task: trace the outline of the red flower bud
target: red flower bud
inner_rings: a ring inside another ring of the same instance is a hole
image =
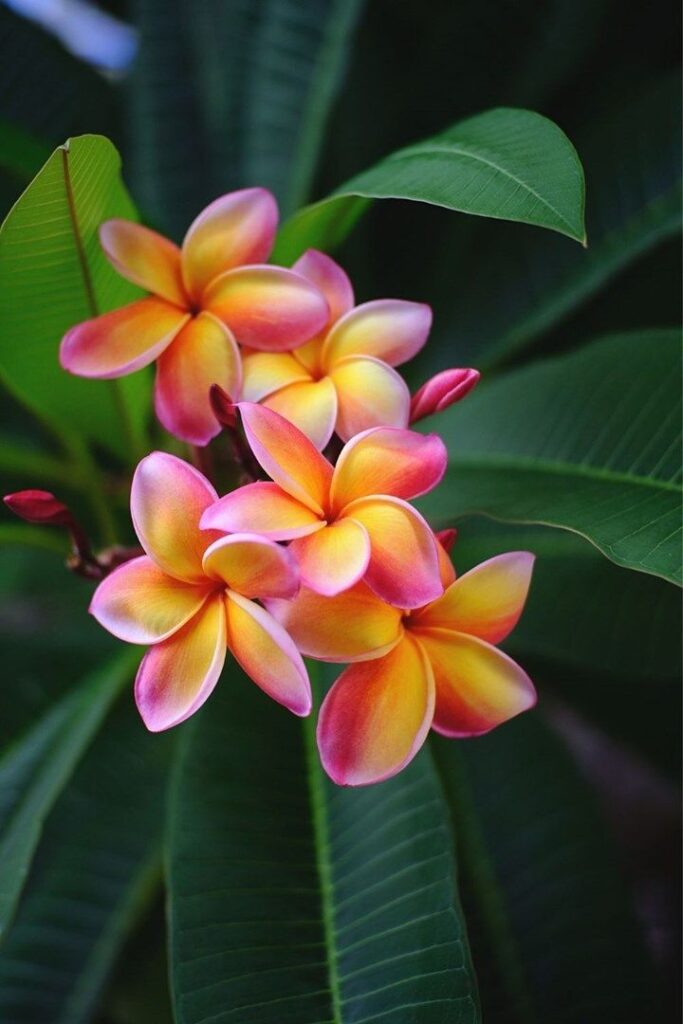
[[[417,392],[412,396],[410,414],[410,422],[412,423],[434,413],[442,411],[452,404],[461,400],[473,389],[480,377],[479,371],[469,368],[452,368],[438,373],[419,388]]]
[[[457,538],[457,529],[453,528],[448,528],[435,532],[436,539],[441,545],[447,553],[450,553],[454,545]]]
[[[4,497],[4,502],[11,511],[21,518],[31,523],[65,526],[70,526],[72,522],[72,517],[69,509],[50,492],[34,489],[14,493]]]
[[[234,430],[237,425],[237,417],[236,408],[229,394],[221,387],[217,384],[212,384],[209,390],[209,395],[212,408],[214,414],[219,423],[224,427]]]

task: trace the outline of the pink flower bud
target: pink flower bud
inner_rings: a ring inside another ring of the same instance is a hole
[[[448,528],[435,532],[435,537],[447,553],[450,553],[454,545],[457,538],[457,528]]]
[[[70,526],[72,522],[72,517],[69,509],[50,492],[34,489],[30,489],[13,493],[4,497],[4,502],[11,511],[21,518],[31,523]]]
[[[224,427],[234,430],[237,425],[237,419],[236,408],[231,398],[225,390],[217,384],[212,384],[209,390],[209,395],[212,408],[214,414],[219,423]]]
[[[411,399],[410,419],[411,423],[437,412],[443,411],[449,406],[461,400],[474,388],[480,377],[479,371],[469,368],[452,368],[441,372],[437,374],[420,387]]]

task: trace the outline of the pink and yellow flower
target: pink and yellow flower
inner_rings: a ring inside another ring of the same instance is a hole
[[[323,595],[337,595],[362,579],[383,599],[402,608],[416,608],[442,595],[437,544],[429,525],[407,501],[432,489],[442,479],[448,458],[444,444],[435,434],[425,436],[402,429],[375,428],[357,435],[344,447],[334,468],[299,429],[276,412],[256,404],[243,402],[238,405],[247,439],[255,457],[273,482],[254,482],[231,492],[205,511],[200,522],[203,527],[228,532],[250,531],[274,540],[291,541],[288,549],[296,559],[303,584]]]
[[[226,537],[199,527],[200,516],[218,499],[215,490],[197,470],[172,455],[156,451],[139,463],[132,483],[131,510],[136,533],[146,554],[121,565],[98,586],[89,610],[105,629],[124,641],[151,646],[141,662],[135,684],[136,702],[146,726],[152,731],[161,731],[184,721],[206,701],[221,674],[227,648],[259,688],[299,716],[309,714],[311,706],[310,686],[303,660],[285,629],[255,599],[293,597],[300,583],[291,555],[272,541],[244,532]]]
[[[101,244],[110,261],[120,274],[151,293],[148,297],[71,328],[62,341],[60,355],[62,366],[76,375],[102,379],[124,376],[157,360],[155,410],[163,425],[177,437],[197,445],[207,444],[220,428],[209,407],[209,387],[216,382],[235,398],[239,395],[242,377],[241,361],[236,342],[270,352],[281,352],[301,344],[321,330],[328,318],[328,304],[318,288],[302,275],[280,267],[265,265],[273,244],[278,217],[275,199],[264,189],[254,188],[230,193],[210,204],[192,223],[180,247],[148,228],[123,220],[107,220],[100,229]]]
[[[363,583],[333,598],[325,598],[304,587],[292,601],[274,600],[267,605],[296,642],[303,654],[325,661],[353,662],[334,683],[323,702],[318,720],[317,737],[323,766],[334,781],[344,785],[363,785],[388,779],[407,765],[421,747],[430,728],[449,737],[479,736],[534,705],[536,698],[534,686],[522,668],[495,646],[507,637],[520,617],[527,596],[534,559],[529,552],[511,552],[488,560],[457,579],[444,551],[441,557],[442,578],[447,588],[441,597],[422,608],[406,613],[383,602]]]
[[[323,449],[335,431],[344,441],[373,426],[408,427],[411,401],[407,385],[393,367],[411,359],[424,344],[430,329],[432,316],[429,306],[420,303],[389,299],[374,301],[354,307],[354,293],[347,275],[331,258],[315,250],[308,250],[291,268],[308,279],[326,296],[330,312],[327,324],[316,337],[289,353],[250,352],[244,357],[243,399],[260,402],[280,413],[302,430],[319,449]]]

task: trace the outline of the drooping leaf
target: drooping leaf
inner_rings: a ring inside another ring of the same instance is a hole
[[[179,1024],[211,1020],[218,1024],[248,1020],[252,1024],[307,1024],[319,1021],[435,1024],[447,1019],[467,1024],[480,1020],[465,931],[455,896],[452,851],[447,814],[428,752],[420,755],[409,769],[385,784],[358,790],[337,788],[323,775],[315,746],[313,721],[300,722],[266,698],[237,671],[223,681],[186,735],[172,791],[170,814],[169,881],[172,973],[176,1016]]]
[[[45,820],[121,688],[131,677],[135,660],[129,650],[114,661],[88,677],[81,686],[67,694],[27,731],[26,735],[9,747],[0,761],[0,861],[2,868],[0,875],[0,937],[5,933],[14,912],[39,840]]]
[[[290,263],[308,246],[326,248],[339,241],[338,223],[352,222],[362,200],[386,198],[419,201],[478,216],[517,221],[552,230],[584,243],[584,179],[580,160],[570,141],[554,123],[532,111],[498,108],[461,121],[438,136],[398,150],[341,186],[332,196],[299,212],[283,227],[274,258]]]
[[[0,949],[0,1019],[28,1024],[88,1024],[102,987],[130,929],[161,882],[160,858],[166,773],[173,735],[151,738],[144,730],[129,694],[125,695],[104,723],[102,730],[51,811],[15,920]]]
[[[438,426],[450,446],[450,467],[446,484],[423,501],[423,507],[439,519],[477,512],[504,520],[557,526],[583,535],[615,563],[676,582],[681,580],[680,547],[681,476],[678,456],[680,440],[680,337],[677,331],[639,331],[603,339],[567,356],[550,359],[500,377],[439,417]]]
[[[462,866],[461,888],[468,918],[472,925],[472,951],[480,982],[484,1020],[493,1024],[527,1024],[551,1021],[555,1024],[604,1024],[608,1021],[637,1024],[658,1014],[653,975],[618,866],[617,856],[591,793],[558,738],[544,726],[535,712],[529,712],[482,738],[457,742],[436,737],[433,744],[457,825],[458,851]]]
[[[67,374],[58,364],[58,347],[64,332],[77,322],[125,304],[141,294],[113,270],[100,249],[97,232],[102,220],[116,216],[136,220],[135,210],[119,176],[120,160],[111,142],[100,136],[81,136],[59,147],[11,210],[0,231],[0,378],[12,393],[41,418],[56,425],[62,432],[76,431],[117,453],[132,458],[141,443],[141,432],[149,409],[149,384],[144,372],[116,381],[87,381]]]

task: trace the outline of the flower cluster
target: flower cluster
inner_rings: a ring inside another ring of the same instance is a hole
[[[328,255],[309,249],[291,269],[266,264],[278,225],[275,200],[260,188],[225,195],[209,206],[189,228],[181,247],[136,224],[110,220],[100,229],[103,249],[119,273],[152,293],[128,306],[73,327],[62,341],[60,356],[63,367],[81,376],[107,378],[130,373],[156,360],[155,409],[165,429],[193,446],[205,446],[226,427],[247,483],[221,495],[196,467],[167,452],[153,452],[138,464],[131,487],[131,514],[141,549],[120,556],[105,571],[93,557],[90,575],[102,572],[90,609],[100,624],[122,640],[149,646],[138,671],[134,694],[144,722],[154,732],[181,723],[206,701],[220,675],[228,650],[260,689],[298,715],[310,714],[313,699],[303,656],[346,665],[320,707],[317,732],[321,759],[332,780],[354,786],[384,780],[406,766],[432,729],[452,737],[478,736],[533,705],[536,693],[526,673],[496,646],[510,633],[523,611],[534,558],[524,551],[497,556],[457,578],[447,551],[455,531],[436,534],[411,502],[438,485],[447,467],[447,450],[438,435],[413,432],[409,425],[463,398],[479,379],[474,369],[446,369],[412,395],[395,368],[420,351],[431,328],[431,310],[421,303],[387,299],[357,304],[348,275]]]

